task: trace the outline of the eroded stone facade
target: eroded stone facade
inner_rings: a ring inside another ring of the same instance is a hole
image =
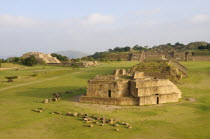
[[[88,85],[86,94],[80,98],[80,102],[91,103],[107,104],[116,105],[145,105],[158,104],[174,102],[178,102],[178,99],[181,98],[181,92],[170,80],[166,79],[157,79],[153,77],[144,76],[143,72],[127,73],[125,69],[116,69],[114,75],[98,75],[94,78],[88,81]]]

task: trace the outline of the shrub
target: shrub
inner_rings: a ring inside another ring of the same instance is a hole
[[[68,57],[66,56],[61,55],[59,54],[54,53],[50,54],[54,57],[56,57],[58,60],[63,61],[68,61]]]
[[[37,75],[39,74],[33,74],[30,76],[35,77],[39,76]]]
[[[9,80],[7,81],[9,82],[13,82],[15,81],[13,80],[18,78],[18,76],[10,76],[8,77],[4,77]]]
[[[32,66],[37,64],[37,61],[34,56],[30,56],[30,57],[22,59],[22,64],[28,66]]]

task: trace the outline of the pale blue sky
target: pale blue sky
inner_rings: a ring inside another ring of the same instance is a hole
[[[206,41],[210,42],[210,1],[208,0],[102,0],[30,0],[0,0],[0,56],[20,55],[28,51],[38,51],[48,53],[61,50],[77,50],[92,53],[98,51],[103,51],[118,46],[132,46],[136,44],[143,45],[147,45],[151,46],[169,42],[173,43],[178,42],[188,43],[192,41]]]

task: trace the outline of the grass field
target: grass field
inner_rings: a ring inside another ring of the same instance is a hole
[[[1,65],[0,69],[3,68],[15,68],[13,67],[17,68],[21,68],[25,67],[25,66],[17,64],[9,63],[1,63]]]
[[[174,103],[152,106],[108,106],[92,104],[81,104],[75,101],[78,95],[85,93],[87,82],[87,80],[98,74],[108,74],[113,73],[113,70],[117,68],[129,68],[138,62],[109,62],[96,67],[76,69],[77,68],[61,67],[39,66],[28,68],[23,68],[0,71],[0,139],[34,139],[47,138],[56,139],[89,138],[93,139],[104,138],[122,138],[120,139],[128,138],[137,139],[142,138],[157,139],[155,138],[168,139],[174,138],[193,139],[205,139],[210,138],[210,62],[182,62],[189,70],[189,77],[184,79],[182,84],[177,85],[183,93],[183,99],[178,103]],[[48,113],[56,111],[63,113],[70,112],[78,112],[92,114],[99,116],[104,116],[108,118],[117,118],[122,121],[130,123],[133,128],[128,129],[123,126],[117,127],[119,128],[119,132],[114,131],[115,127],[108,125],[102,127],[95,124],[93,128],[86,127],[89,125],[85,123],[78,118],[61,115],[53,115]],[[52,93],[57,92],[64,92],[72,89],[72,94],[63,94],[62,99],[57,102],[53,102],[46,104],[40,103],[47,98],[52,98]],[[18,76],[20,77],[12,83],[6,82],[5,76]],[[33,112],[32,109],[39,108],[44,106],[45,110],[41,113]],[[184,99],[190,97],[194,98],[198,101],[194,102],[187,101]],[[77,90],[81,88],[83,90]]]

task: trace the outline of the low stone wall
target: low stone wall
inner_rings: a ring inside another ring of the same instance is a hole
[[[151,62],[157,61],[161,61],[162,60],[162,56],[164,55],[145,55],[145,59],[144,62],[148,62],[153,61]]]
[[[145,69],[144,73],[145,76],[156,77],[154,78],[163,79],[167,79],[168,76],[171,76],[167,73],[163,73],[153,72],[145,72],[146,71]]]
[[[190,56],[188,59],[188,61],[210,61],[210,56]]]
[[[79,102],[86,103],[94,103],[98,104],[113,105],[139,105],[139,98],[129,97],[113,98],[98,98],[82,96],[82,98],[81,96]]]
[[[96,61],[85,61],[81,62],[73,62],[70,64],[78,66],[79,67],[91,67],[99,65],[100,64]]]
[[[131,57],[130,61],[141,61],[142,58],[143,60],[142,54],[144,54],[144,53],[140,51],[138,52],[133,52],[131,53]]]
[[[80,98],[79,102],[84,103],[105,104],[103,105],[134,105],[138,106],[149,105],[161,104],[165,103],[178,102],[178,94],[176,93],[173,93],[169,94],[154,95],[148,96],[142,96],[137,98],[131,97],[112,98],[104,98],[88,97],[84,96],[80,97]]]
[[[119,78],[117,76],[111,75],[96,75],[95,79],[98,80],[117,80]]]
[[[47,63],[47,65],[52,66],[64,66],[64,64],[60,63]]]

